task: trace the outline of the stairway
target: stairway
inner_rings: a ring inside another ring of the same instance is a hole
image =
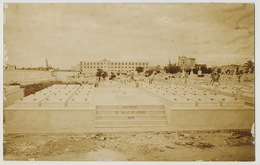
[[[107,105],[109,106],[97,106],[96,108],[95,119],[95,127],[102,128],[117,128],[138,127],[158,127],[162,126],[163,127],[168,126],[167,116],[166,115],[165,110],[163,105],[147,105],[121,106]]]

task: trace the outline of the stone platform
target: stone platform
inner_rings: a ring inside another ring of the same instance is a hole
[[[108,131],[116,131],[127,130],[131,131],[174,130],[195,130],[230,129],[250,129],[254,121],[254,108],[249,106],[245,105],[243,100],[234,99],[234,98],[190,87],[186,87],[181,85],[150,84],[146,83],[141,83],[139,88],[127,85],[113,86],[104,85],[96,88],[92,85],[54,85],[18,101],[14,104],[4,109],[5,125],[5,133],[74,133]]]

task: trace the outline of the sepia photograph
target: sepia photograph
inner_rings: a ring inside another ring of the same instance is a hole
[[[255,3],[250,3],[3,3],[3,139],[3,161],[124,161],[128,162],[145,161],[157,161],[170,162],[183,161],[228,162],[235,161],[252,162],[256,161],[255,146]]]

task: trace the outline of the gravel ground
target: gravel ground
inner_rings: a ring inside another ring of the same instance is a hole
[[[66,160],[105,161],[109,160],[118,161],[198,161],[202,160],[207,161],[254,161],[255,157],[254,136],[253,138],[249,130],[222,130],[218,131],[185,131],[163,132],[131,132],[109,133],[97,133],[75,134],[12,134],[4,135],[4,160],[59,160],[57,161]]]

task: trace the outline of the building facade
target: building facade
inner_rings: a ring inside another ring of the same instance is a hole
[[[135,71],[137,67],[143,67],[145,71],[146,70],[149,68],[149,63],[147,62],[142,62],[138,61],[132,62],[128,61],[112,61],[105,59],[98,61],[81,61],[80,64],[81,72],[86,73],[96,73],[97,71],[97,69],[101,69],[110,73],[129,73]]]
[[[179,66],[183,69],[187,69],[194,68],[196,63],[196,59],[194,58],[189,58],[185,56],[179,56],[178,59],[178,66]]]

